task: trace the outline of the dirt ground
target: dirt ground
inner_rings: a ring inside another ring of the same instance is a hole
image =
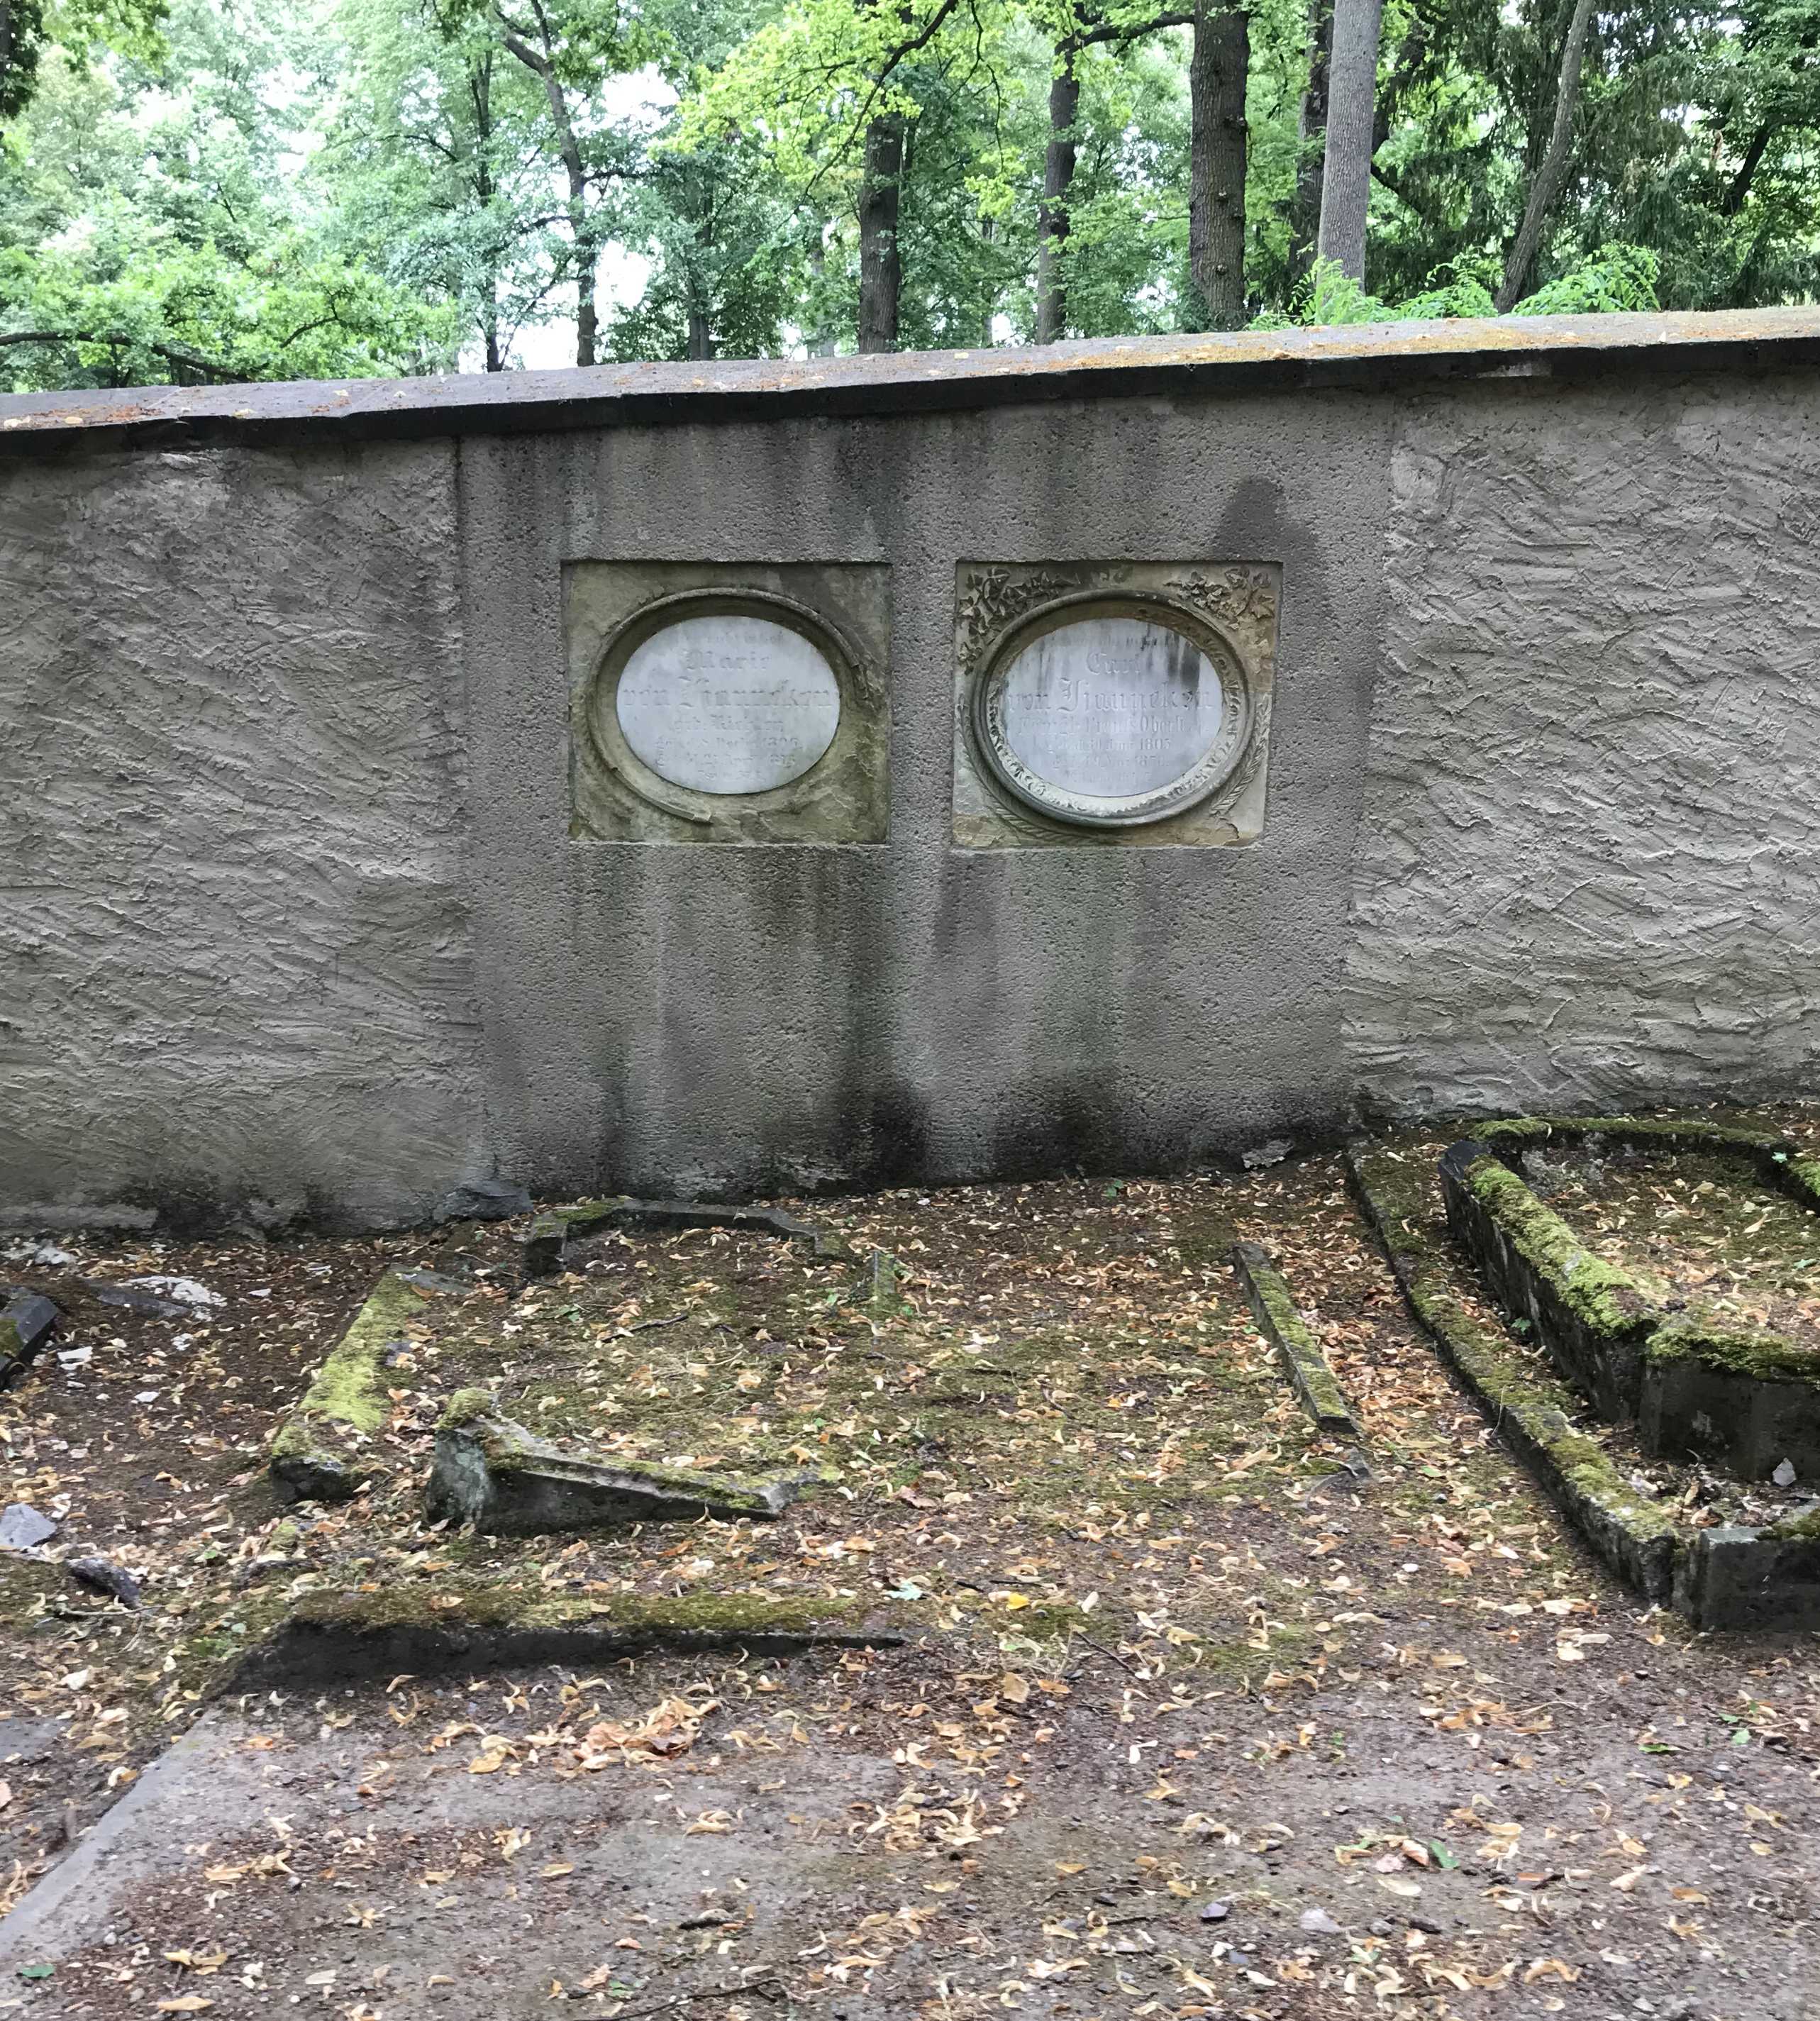
[[[1636,1604],[1587,1559],[1414,1329],[1329,1156],[1232,1181],[1055,1182],[792,1204],[908,1273],[880,1302],[867,1269],[748,1234],[605,1236],[581,1247],[562,1277],[519,1285],[515,1226],[333,1243],[57,1244],[71,1260],[0,1263],[66,1304],[67,1324],[0,1409],[11,1500],[61,1519],[48,1560],[1,1565],[0,1831],[13,1925],[0,1924],[0,2013],[252,2016],[286,2008],[363,2021],[436,2014],[674,2013],[733,2021],[828,2015],[1663,2015],[1729,2021],[1811,2013],[1820,1989],[1814,1881],[1820,1640],[1701,1637]],[[915,1624],[903,1646],[758,1658],[737,1647],[515,1671],[228,1688],[234,1656],[308,1596],[345,1591],[456,1614],[474,1588],[674,1608],[679,1623],[733,1620],[753,1597],[888,1607]],[[824,1484],[780,1519],[576,1539],[479,1539],[426,1525],[420,1496],[434,1419],[451,1389],[479,1378],[534,1429],[624,1454],[748,1473],[812,1467]],[[273,1426],[387,1264],[432,1268],[462,1288],[431,1297],[390,1367],[385,1478],[345,1509],[280,1503],[262,1466]],[[1234,1232],[1272,1250],[1365,1426],[1369,1478],[1300,1416],[1222,1259]],[[148,1274],[194,1278],[224,1302],[177,1318],[127,1313],[71,1287]],[[99,1552],[143,1580],[136,1611],[80,1590],[53,1560]],[[67,1857],[67,1899],[47,1915],[25,1898]]]

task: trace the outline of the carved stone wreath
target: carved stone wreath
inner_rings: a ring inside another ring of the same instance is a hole
[[[962,564],[957,574],[955,840],[965,847],[1226,845],[1255,840],[1263,826],[1279,577],[1273,564],[1111,563]],[[1203,683],[1210,665],[1221,690],[1218,728],[1202,751],[1188,752],[1179,776],[1127,794],[1083,792],[1045,777],[1016,750],[1006,731],[1003,690],[1014,663],[1046,635],[1091,619],[1124,617],[1178,634],[1201,654]]]

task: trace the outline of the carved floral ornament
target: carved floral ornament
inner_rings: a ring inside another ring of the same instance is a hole
[[[1258,776],[1265,750],[1277,592],[1274,571],[1241,563],[1203,570],[1110,566],[976,566],[964,572],[958,604],[958,640],[968,728],[977,761],[999,790],[1025,810],[1072,828],[1129,830],[1192,813],[1232,807]]]

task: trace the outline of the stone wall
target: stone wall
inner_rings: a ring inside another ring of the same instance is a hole
[[[1171,1169],[1286,1131],[1337,1131],[1353,1113],[1641,1102],[1715,1088],[1800,1091],[1814,1061],[1817,734],[1804,690],[1815,657],[1820,315],[1784,311],[1727,319],[1614,319],[1057,347],[1051,353],[515,376],[512,380],[0,399],[0,1212],[19,1220],[177,1206],[277,1219],[303,1208],[366,1222],[423,1214],[453,1179],[500,1170],[541,1188],[733,1192],[1067,1170]],[[1228,561],[1281,567],[1266,819],[1244,847],[959,848],[952,830],[956,571],[966,564]],[[888,570],[889,830],[883,843],[605,843],[572,832],[564,576],[573,563],[870,564]]]

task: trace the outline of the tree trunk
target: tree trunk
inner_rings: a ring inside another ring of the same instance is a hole
[[[475,117],[475,162],[473,184],[477,205],[482,213],[487,211],[497,191],[492,158],[494,129],[490,99],[493,57],[488,50],[468,69],[470,99]],[[485,370],[490,373],[503,371],[505,365],[500,344],[497,298],[499,260],[497,242],[490,235],[482,249],[486,279],[480,318],[485,348]]]
[[[1062,255],[1070,227],[1068,195],[1076,166],[1077,151],[1075,133],[1081,93],[1075,49],[1065,44],[1057,53],[1061,67],[1052,78],[1049,102],[1050,132],[1046,155],[1043,195],[1040,208],[1036,311],[1036,342],[1053,343],[1064,333],[1067,325],[1066,292]]]
[[[894,351],[897,347],[901,275],[898,234],[905,122],[901,115],[891,115],[870,122],[865,135],[861,190],[859,200],[860,286],[858,311],[858,349],[861,353]]]
[[[1335,0],[1317,252],[1319,257],[1335,261],[1354,281],[1363,281],[1371,158],[1374,151],[1376,79],[1383,0]]]
[[[577,364],[590,367],[596,362],[598,322],[596,300],[598,255],[587,202],[587,177],[579,140],[549,46],[540,52],[509,27],[503,37],[508,50],[541,79],[555,132],[568,189],[567,211],[573,247],[577,291]]]
[[[1330,64],[1333,42],[1334,0],[1309,0],[1309,76],[1301,103],[1297,181],[1292,202],[1291,238],[1289,264],[1290,284],[1296,286],[1305,279],[1315,257],[1321,209]]]
[[[705,361],[712,359],[716,355],[706,311],[692,307],[688,312],[688,357],[690,361]]]
[[[1195,10],[1189,79],[1191,116],[1189,247],[1190,275],[1209,329],[1239,329],[1246,321],[1244,274],[1247,132],[1245,104],[1249,58],[1249,17],[1238,8],[1215,7],[1210,0],[1200,0]]]
[[[1592,0],[1576,0],[1563,53],[1552,132],[1531,186],[1524,214],[1494,302],[1498,314],[1507,314],[1524,293],[1549,214],[1566,181],[1573,151],[1573,130],[1580,92],[1585,46],[1592,17]]]
[[[806,346],[809,356],[830,357],[836,355],[836,334],[827,321],[824,306],[817,304],[817,325]],[[807,263],[817,285],[824,279],[825,272],[825,253],[819,231],[807,248]]]

